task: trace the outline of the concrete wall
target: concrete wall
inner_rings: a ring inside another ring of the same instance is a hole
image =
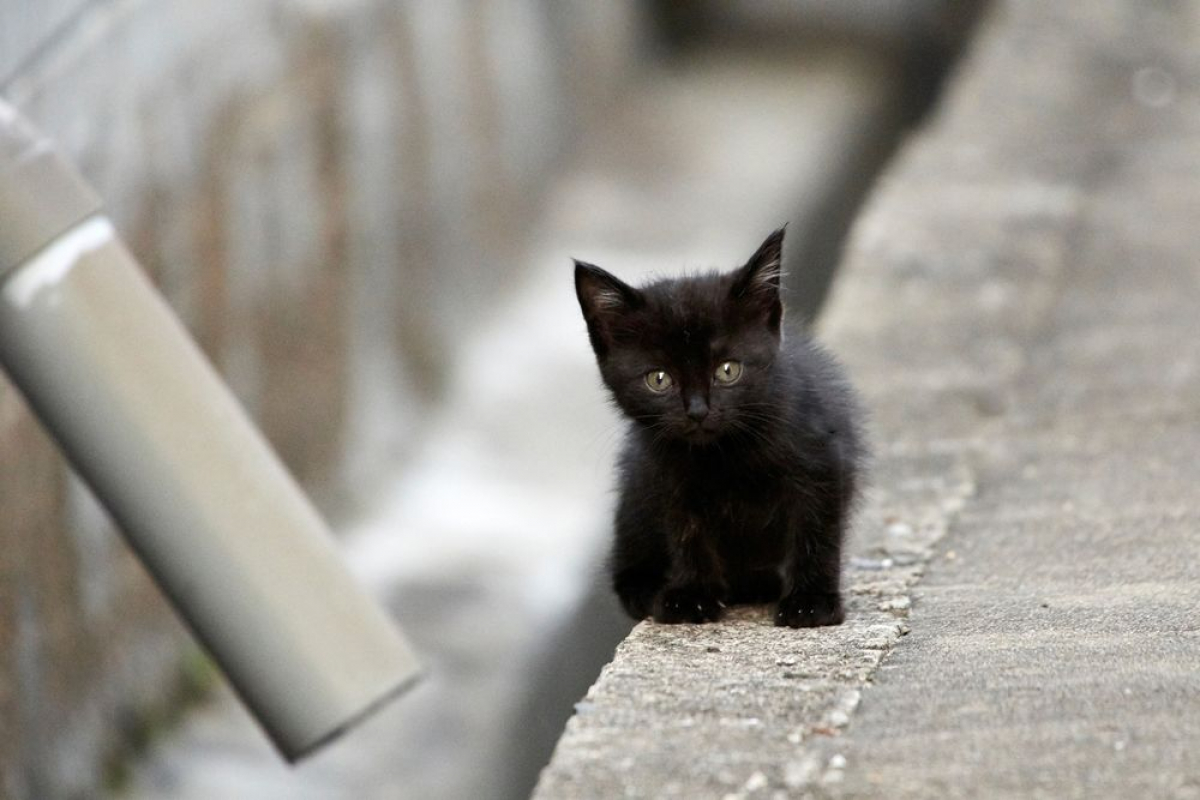
[[[631,2],[307,0],[303,2],[140,0],[32,4],[0,1],[0,92],[62,146],[101,192],[120,231],[292,468],[330,514],[345,513],[420,435],[422,412],[437,403],[446,356],[515,274],[523,224],[537,203],[542,179],[575,134],[617,91],[642,50],[643,23]],[[16,799],[94,796],[101,765],[149,709],[171,698],[187,638],[93,500],[70,474],[13,389],[0,378],[0,795]]]

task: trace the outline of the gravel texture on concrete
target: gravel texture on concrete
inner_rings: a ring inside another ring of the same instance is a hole
[[[1200,233],[1200,3],[1148,4],[1131,0],[1067,3],[1014,0],[994,6],[931,123],[901,152],[856,226],[821,331],[849,365],[873,412],[878,455],[870,500],[860,515],[848,573],[851,606],[842,628],[798,632],[777,629],[756,609],[711,626],[638,625],[578,708],[539,784],[536,797],[1200,798],[1200,513],[1195,502],[1200,481]]]

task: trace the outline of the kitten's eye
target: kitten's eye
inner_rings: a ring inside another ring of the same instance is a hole
[[[738,381],[742,374],[742,366],[740,362],[736,361],[726,361],[719,365],[714,374],[714,380],[720,384],[729,385]]]
[[[645,383],[653,392],[660,393],[667,391],[673,384],[673,380],[667,372],[660,370],[655,370],[646,374],[645,379]]]

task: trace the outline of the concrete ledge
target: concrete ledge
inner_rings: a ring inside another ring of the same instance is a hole
[[[619,647],[614,658],[581,702],[537,788],[536,797],[573,798],[636,796],[706,797],[770,787],[799,788],[822,778],[833,767],[804,752],[809,739],[839,736],[858,706],[864,688],[898,640],[907,633],[912,590],[948,524],[973,489],[970,473],[945,458],[910,459],[901,456],[890,464],[888,486],[878,489],[867,517],[877,520],[886,508],[887,523],[861,532],[848,570],[847,623],[836,628],[797,631],[773,626],[769,608],[738,608],[719,625],[673,626],[642,622]]]
[[[1200,795],[1200,774],[1191,755],[1200,739],[1200,649],[1195,610],[1200,604],[1194,500],[1200,361],[1195,223],[1200,213],[1200,104],[1197,97],[1200,6],[1190,2],[1151,10],[1131,0],[1062,5],[1017,0],[996,4],[933,121],[900,155],[858,223],[821,329],[825,340],[846,360],[872,408],[879,456],[870,503],[860,516],[849,570],[850,616],[840,629],[778,631],[755,609],[708,627],[639,625],[580,704],[539,784],[535,797],[1194,797]]]

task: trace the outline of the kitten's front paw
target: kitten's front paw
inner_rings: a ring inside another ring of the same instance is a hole
[[[778,605],[775,617],[775,625],[796,628],[816,627],[841,624],[845,618],[840,596],[836,594],[793,593],[783,598]]]
[[[654,610],[654,618],[657,622],[670,624],[685,623],[701,623],[719,620],[725,606],[714,591],[694,586],[666,588],[659,597]]]

